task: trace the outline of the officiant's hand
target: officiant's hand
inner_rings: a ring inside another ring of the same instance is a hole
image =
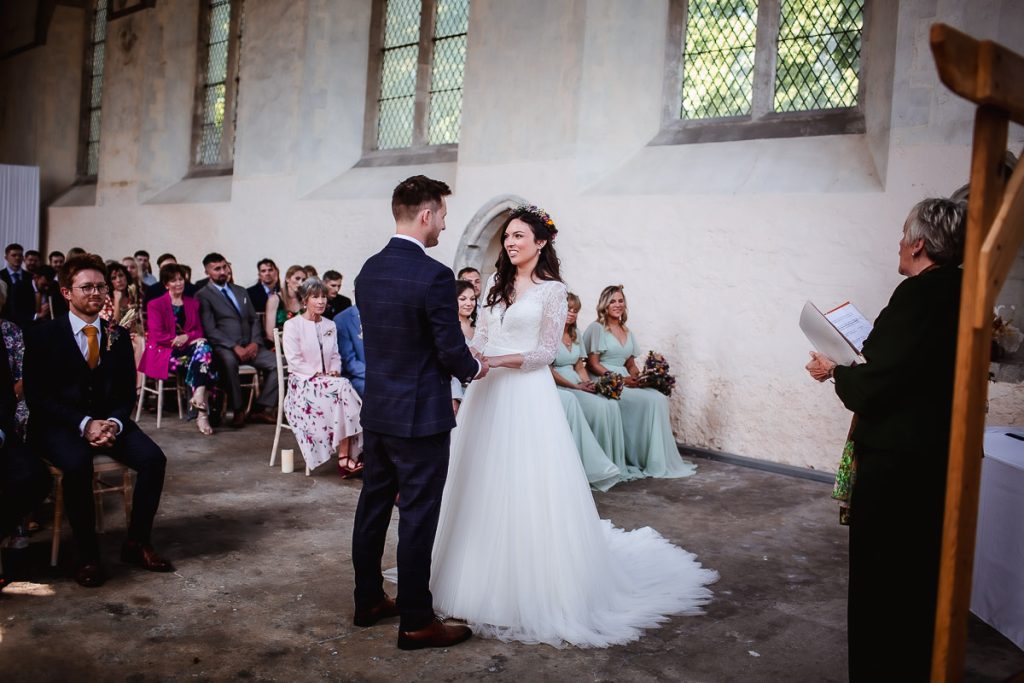
[[[811,350],[810,355],[812,360],[804,367],[815,380],[822,382],[833,377],[834,370],[837,364],[826,356]]]

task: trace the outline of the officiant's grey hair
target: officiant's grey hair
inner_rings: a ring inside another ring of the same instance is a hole
[[[309,277],[297,288],[297,296],[300,302],[305,302],[310,296],[328,296],[328,287],[323,281],[316,277]]]
[[[967,203],[941,198],[930,198],[920,202],[913,207],[904,226],[904,244],[910,244],[920,239],[924,239],[924,249],[929,258],[938,265],[957,264],[962,263],[966,222]]]

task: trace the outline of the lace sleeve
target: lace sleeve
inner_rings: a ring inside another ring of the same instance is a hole
[[[486,306],[480,306],[473,338],[469,343],[471,351],[482,355],[487,343],[489,334],[488,326],[488,322],[490,311]],[[486,294],[494,284],[495,280],[495,276],[491,275],[488,279],[485,286],[481,291],[481,297],[486,298]]]
[[[521,368],[524,371],[534,370],[548,366],[554,361],[563,332],[568,309],[565,284],[556,282],[543,285],[546,289],[544,293],[543,306],[537,348],[522,354],[524,359]]]

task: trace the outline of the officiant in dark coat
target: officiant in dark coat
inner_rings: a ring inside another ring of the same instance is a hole
[[[853,432],[855,468],[850,515],[850,568],[848,614],[850,681],[928,681],[931,661],[944,508],[961,283],[966,205],[943,199],[927,199],[914,206],[907,219],[899,245],[899,272],[907,278],[896,288],[887,306],[881,311],[862,350],[867,364],[843,367],[816,352],[806,369],[819,381],[834,377],[836,394],[858,419]]]

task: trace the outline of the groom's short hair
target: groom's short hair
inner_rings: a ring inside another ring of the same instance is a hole
[[[451,194],[449,186],[442,181],[432,179],[422,175],[415,175],[401,182],[394,190],[392,200],[392,212],[396,221],[411,219],[423,209],[425,204],[431,203],[434,211],[440,204],[442,198]]]

